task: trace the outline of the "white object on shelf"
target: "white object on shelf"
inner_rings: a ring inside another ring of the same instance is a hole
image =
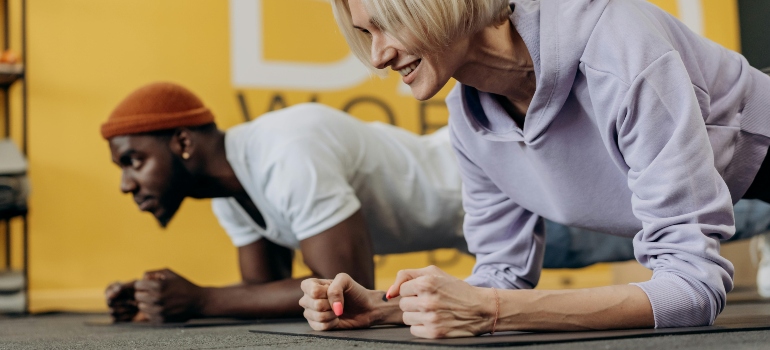
[[[23,71],[23,65],[20,63],[11,64],[7,63],[0,63],[0,74],[21,74]]]
[[[22,175],[26,173],[27,169],[27,162],[14,142],[9,139],[0,139],[0,175]]]
[[[26,173],[28,164],[24,157],[18,149],[15,143],[8,139],[0,140],[0,212],[7,211],[22,211],[26,210],[30,187]]]
[[[24,313],[25,311],[26,297],[23,290],[12,294],[0,294],[0,313]]]
[[[0,274],[0,297],[4,294],[11,293],[15,293],[23,290],[25,285],[24,276],[22,272],[18,271],[2,271]]]

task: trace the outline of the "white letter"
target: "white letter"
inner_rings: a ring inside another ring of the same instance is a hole
[[[704,14],[701,0],[678,0],[678,11],[680,20],[696,33],[702,35],[704,34]]]
[[[369,71],[355,57],[352,53],[342,60],[331,63],[295,63],[275,61],[269,62],[264,59],[263,52],[262,6],[260,0],[230,0],[232,84],[238,87],[244,87],[309,90],[318,91],[338,90],[356,86],[370,77]],[[331,11],[327,14],[318,14],[332,16]]]

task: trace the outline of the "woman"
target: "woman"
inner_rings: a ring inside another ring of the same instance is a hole
[[[332,280],[303,281],[305,315],[313,329],[357,327],[401,321],[411,326],[413,335],[429,338],[473,335],[504,330],[563,330],[699,326],[711,324],[725,306],[725,295],[732,287],[733,265],[719,255],[719,241],[735,234],[732,204],[742,198],[770,199],[763,179],[770,166],[763,164],[770,138],[770,78],[750,67],[743,57],[697,35],[659,8],[642,0],[458,0],[436,1],[406,0],[334,0],[335,17],[355,53],[374,68],[398,70],[418,100],[430,99],[453,77],[460,82],[448,96],[452,142],[459,159],[464,189],[465,237],[477,260],[472,276],[462,282],[433,267],[401,272],[386,297],[401,297],[399,304],[377,300],[383,293],[365,290],[343,274]],[[633,237],[636,260],[654,271],[652,280],[639,284],[561,291],[529,290],[538,283],[544,237],[541,217],[566,225]]]

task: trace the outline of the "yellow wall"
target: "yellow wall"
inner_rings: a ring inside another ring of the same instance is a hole
[[[31,308],[37,312],[51,309],[102,310],[101,291],[108,282],[139,277],[143,270],[170,267],[199,284],[216,285],[238,281],[235,250],[209,210],[209,202],[187,200],[167,230],[160,230],[151,216],[140,213],[131,199],[118,192],[119,171],[110,162],[106,143],[99,137],[98,127],[114,105],[131,90],[152,80],[168,80],[182,83],[198,93],[216,114],[221,127],[229,127],[243,120],[235,95],[242,92],[253,115],[266,112],[277,95],[289,105],[314,99],[339,109],[357,96],[378,96],[395,112],[396,125],[418,132],[420,104],[408,95],[397,93],[399,79],[395,74],[384,80],[374,79],[341,91],[293,91],[234,87],[231,80],[229,12],[227,1],[195,0],[29,0],[29,66],[31,179],[35,189],[31,201]],[[333,62],[349,54],[335,27],[328,4],[314,0],[264,0],[265,59],[304,62]],[[703,0],[707,33],[726,46],[737,49],[737,22],[734,0]],[[453,252],[442,251],[431,257],[426,253],[386,258],[377,266],[381,288],[399,267],[420,267],[432,261],[444,262],[457,276],[469,273],[472,259],[463,256],[458,263]],[[386,120],[384,112],[376,107],[361,105],[350,111],[365,120]],[[430,104],[426,117],[439,124],[446,121],[446,109]],[[548,287],[561,276],[545,274],[543,282]],[[656,2],[676,12],[675,0]],[[606,284],[606,273],[589,283]],[[592,268],[603,273],[607,266]]]

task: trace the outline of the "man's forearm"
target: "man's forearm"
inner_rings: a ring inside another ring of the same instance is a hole
[[[225,287],[210,287],[204,288],[204,299],[201,304],[200,315],[204,317],[266,318],[301,317],[303,309],[297,304],[303,293],[299,285],[304,278],[299,279],[287,279],[273,282],[258,284],[243,284]]]

